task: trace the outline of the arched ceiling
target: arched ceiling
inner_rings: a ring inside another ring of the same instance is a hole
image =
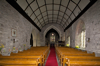
[[[50,23],[55,23],[59,24],[65,29],[77,16],[77,14],[78,16],[80,12],[89,4],[91,0],[15,0],[16,2],[24,11],[33,21],[33,23],[34,21],[36,25],[41,29],[46,25]]]

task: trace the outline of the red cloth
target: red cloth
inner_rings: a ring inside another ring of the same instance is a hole
[[[50,53],[48,58],[46,62],[46,65],[44,66],[58,66],[58,64],[56,58],[55,47],[50,47]]]

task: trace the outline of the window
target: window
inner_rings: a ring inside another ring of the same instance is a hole
[[[69,47],[70,45],[70,35],[67,39],[67,44],[65,45]]]
[[[55,36],[53,32],[50,37],[50,42],[55,42]]]
[[[85,48],[85,41],[86,35],[86,31],[85,30],[81,32],[81,46],[79,47],[84,48]]]

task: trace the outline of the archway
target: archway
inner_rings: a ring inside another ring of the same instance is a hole
[[[85,49],[85,45],[86,41],[85,43],[86,38],[85,40],[86,36],[85,24],[82,20],[78,20],[80,21],[78,22],[76,28],[75,41],[75,46],[76,48]]]
[[[33,45],[33,37],[31,33],[30,44],[32,48]]]
[[[55,43],[56,45],[59,40],[59,34],[58,33],[55,29],[51,28],[46,34],[45,37],[45,41],[47,46],[50,44],[52,47],[53,45],[54,47]]]
[[[71,39],[70,35],[71,37],[71,32],[70,31],[72,30],[68,29],[65,34],[66,39],[65,42],[65,46],[70,47],[70,37]]]
[[[48,31],[53,28],[55,30],[58,32],[60,38],[58,39],[61,40],[61,34],[62,34],[60,30],[56,27],[52,25],[50,26],[44,31],[43,35],[44,39],[43,40],[45,43],[43,44],[47,44],[46,43],[45,36]]]
[[[33,46],[36,47],[36,37],[37,39],[36,35],[37,36],[34,28],[31,33],[33,38]]]
[[[47,28],[44,32],[44,38],[46,34],[51,28],[52,30],[52,28],[57,31],[60,37],[61,37],[61,31],[56,27],[52,25],[51,26]]]
[[[40,33],[37,33],[37,42],[36,40],[37,45],[35,46],[41,46],[40,37]]]

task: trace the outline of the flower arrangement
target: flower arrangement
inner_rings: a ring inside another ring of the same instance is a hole
[[[15,50],[15,47],[13,47],[13,50]]]
[[[1,43],[1,47],[4,48],[4,45],[2,44]]]
[[[18,48],[15,49],[18,50]]]
[[[21,47],[19,45],[19,50],[21,50]]]
[[[0,52],[3,47],[4,49],[4,46],[5,45],[1,44],[0,48]]]
[[[2,48],[0,45],[0,52]]]
[[[79,48],[78,44],[76,47],[75,45],[75,48]]]
[[[9,48],[9,53],[11,51]]]
[[[24,44],[24,48],[26,45],[27,44]]]
[[[66,46],[69,47],[71,45],[67,44]]]

